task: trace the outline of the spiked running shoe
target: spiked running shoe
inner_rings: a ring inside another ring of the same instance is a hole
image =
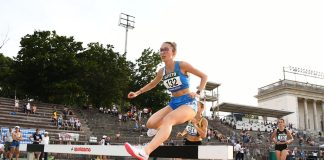
[[[147,133],[148,137],[152,137],[156,135],[158,131],[157,129],[148,129]]]
[[[132,146],[128,143],[126,142],[124,145],[126,149],[127,152],[133,157],[139,160],[148,160],[149,156],[147,155],[143,149],[138,149]]]

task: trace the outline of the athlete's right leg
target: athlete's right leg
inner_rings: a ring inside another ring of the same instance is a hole
[[[155,113],[151,116],[147,122],[146,127],[151,129],[159,129],[160,125],[161,127],[161,122],[166,115],[172,111],[172,108],[168,106],[166,106]],[[134,157],[140,160],[147,160],[148,158],[148,154],[144,152],[146,151],[133,147],[131,144],[128,143],[125,143],[125,147],[128,153]],[[157,131],[153,131],[155,132]],[[157,133],[153,133],[155,134]],[[151,136],[153,136],[152,134]]]
[[[155,136],[143,149],[144,149],[146,154],[148,155],[165,141],[169,137],[173,126],[179,124],[181,124],[187,121],[192,119],[196,114],[196,113],[192,108],[187,105],[183,105],[181,106],[169,113],[159,122],[160,126],[159,125],[159,130]]]

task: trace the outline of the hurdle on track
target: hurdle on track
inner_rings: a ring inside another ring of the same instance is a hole
[[[178,158],[201,159],[233,159],[233,146],[229,145],[201,145],[197,146],[161,146],[151,153],[149,157],[173,158]],[[60,153],[71,154],[98,155],[117,156],[126,157],[130,157],[130,156],[125,149],[123,145],[105,145],[107,146],[99,145],[60,145],[52,144],[46,145],[24,144],[20,144],[20,151],[33,152],[37,152]]]

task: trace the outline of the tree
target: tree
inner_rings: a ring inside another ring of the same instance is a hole
[[[0,46],[0,51],[4,45],[9,41],[8,35],[9,31],[8,30],[3,40],[1,41]]]
[[[97,106],[95,107],[104,106],[109,106],[113,103],[121,104],[125,98],[125,91],[128,89],[129,85],[131,70],[125,56],[117,53],[113,51],[113,45],[107,45],[105,49],[102,44],[96,43],[90,43],[85,51],[79,54],[78,57],[81,66],[80,73],[82,76],[82,78],[80,77],[81,84],[88,96],[88,103]]]
[[[137,68],[135,69],[135,73],[133,82],[133,86],[132,90],[135,91],[139,90],[142,87],[154,79],[156,75],[158,66],[161,66],[161,59],[159,53],[154,52],[152,49],[148,48],[143,51],[141,56],[140,58],[136,60]],[[159,109],[164,107],[170,99],[170,97],[162,83],[159,83],[155,88],[144,94],[142,94],[136,98],[131,100],[131,104],[132,103],[140,107],[151,107],[154,111],[159,110]]]
[[[11,79],[13,72],[12,66],[13,64],[13,59],[9,58],[10,57],[5,57],[1,52],[0,54],[0,96],[7,97],[13,97],[14,95],[14,89],[15,91],[14,83],[10,83],[12,82],[12,77]]]
[[[21,39],[21,49],[15,59],[15,72],[18,87],[30,98],[38,99],[46,102],[61,103],[69,104],[73,96],[79,95],[82,89],[77,83],[78,79],[77,78],[78,62],[76,58],[76,55],[83,50],[82,42],[75,42],[73,37],[58,36],[55,31],[34,31],[32,35],[28,34]]]

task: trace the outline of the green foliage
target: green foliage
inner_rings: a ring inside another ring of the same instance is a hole
[[[133,83],[134,87],[132,88],[133,92],[138,90],[154,79],[156,75],[158,67],[160,66],[161,68],[161,59],[159,53],[153,52],[153,50],[149,48],[144,50],[140,58],[136,60],[137,67],[135,70],[134,80]],[[130,101],[134,104],[141,107],[151,107],[154,111],[158,110],[166,105],[170,98],[161,82],[155,88],[151,90],[146,93],[142,94],[136,98]]]
[[[11,83],[12,79],[13,69],[12,70],[13,61],[11,58],[7,57],[5,57],[1,52],[0,55],[0,96],[7,97],[13,97],[14,95],[15,86]]]
[[[125,92],[128,88],[129,82],[129,76],[132,70],[128,67],[128,63],[125,57],[113,51],[113,46],[107,45],[105,49],[102,44],[96,43],[91,43],[86,50],[82,53],[78,55],[79,63],[80,61],[81,70],[80,75],[82,75],[82,78],[80,78],[81,85],[84,87],[84,91],[89,95],[89,103],[93,104],[96,106],[100,106],[102,105],[109,106],[113,103],[117,103],[120,104],[125,98]]]
[[[64,103],[69,104],[70,98],[75,95],[78,95],[83,89],[76,83],[78,79],[77,78],[78,62],[76,58],[77,53],[83,50],[82,46],[82,42],[75,42],[73,37],[58,36],[54,30],[53,32],[47,31],[35,31],[34,34],[24,36],[21,41],[21,49],[15,59],[15,72],[18,87],[30,98],[33,98],[47,102]]]
[[[16,91],[19,99],[27,98],[31,98],[45,102],[73,105],[81,106],[90,104],[96,107],[103,106],[109,107],[113,103],[118,104],[124,112],[129,104],[134,104],[141,107],[152,107],[154,111],[165,106],[170,97],[161,83],[154,89],[138,97],[133,100],[127,101],[127,95],[130,90],[137,90],[150,82],[155,76],[158,67],[161,63],[159,54],[152,51],[152,49],[145,49],[142,53],[141,57],[136,61],[136,65],[126,59],[126,55],[121,55],[113,50],[115,48],[111,45],[104,45],[97,43],[89,43],[86,48],[82,48],[82,42],[75,41],[73,37],[69,37],[57,35],[55,31],[34,31],[34,34],[28,34],[21,39],[21,49],[13,60],[0,54],[0,96],[9,97],[14,97]]]

